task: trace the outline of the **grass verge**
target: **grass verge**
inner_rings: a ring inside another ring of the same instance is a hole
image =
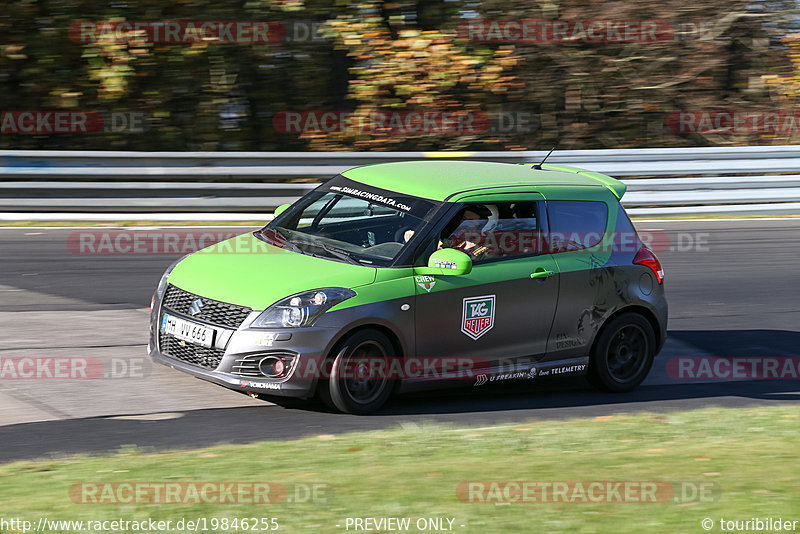
[[[794,406],[742,409],[712,409],[664,414],[643,414],[509,425],[492,428],[459,429],[433,424],[408,425],[392,430],[310,437],[295,441],[220,446],[199,450],[161,453],[127,450],[103,457],[77,457],[0,464],[0,516],[5,518],[82,520],[145,519],[218,518],[275,517],[282,532],[346,532],[346,518],[408,517],[414,533],[418,518],[452,518],[454,532],[703,532],[701,520],[712,518],[719,533],[719,519],[779,518],[800,519],[798,448],[800,441],[800,407]],[[316,502],[307,502],[296,492],[292,502],[277,504],[160,504],[76,504],[69,494],[75,484],[180,482],[245,481],[280,483],[294,492],[315,483],[331,485]],[[465,481],[506,481],[651,481],[695,488],[714,486],[714,491],[698,498],[633,503],[577,501],[571,488],[567,501],[500,504],[463,502],[456,490]],[[241,527],[211,531],[242,531]]]

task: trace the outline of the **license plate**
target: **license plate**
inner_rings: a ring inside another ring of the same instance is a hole
[[[197,344],[206,347],[212,347],[214,340],[215,329],[166,314],[162,315],[161,331],[182,340]]]

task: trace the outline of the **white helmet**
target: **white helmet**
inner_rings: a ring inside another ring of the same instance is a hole
[[[499,211],[496,205],[488,204],[484,206],[490,211],[490,215],[486,224],[482,229],[482,232],[489,232],[493,230],[498,224],[499,220]]]

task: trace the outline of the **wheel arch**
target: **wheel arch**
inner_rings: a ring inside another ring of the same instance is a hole
[[[597,331],[592,342],[589,354],[593,354],[595,349],[596,344],[609,323],[616,318],[627,313],[636,313],[644,317],[652,327],[655,336],[656,344],[656,355],[660,350],[665,340],[665,336],[663,335],[661,326],[655,313],[647,307],[640,305],[634,304],[620,308],[604,319],[602,326]]]
[[[377,330],[388,338],[392,344],[397,356],[403,356],[404,352],[402,344],[395,331],[391,328],[385,325],[378,323],[360,323],[362,324],[353,325],[339,333],[339,334],[333,342],[326,354],[326,359],[336,355],[341,348],[345,340],[352,335],[357,332],[365,330]]]
[[[385,335],[390,342],[397,356],[403,356],[405,352],[404,348],[399,336],[392,328],[387,325],[376,322],[360,322],[344,328],[332,339],[324,353],[326,361],[335,357],[342,348],[345,340],[355,333],[365,330],[375,330]],[[321,381],[318,378],[312,388],[312,395],[316,394]]]

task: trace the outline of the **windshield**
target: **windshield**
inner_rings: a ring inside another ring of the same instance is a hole
[[[428,221],[438,204],[432,201],[367,186],[340,176],[310,193],[277,217],[260,232],[260,236],[271,244],[306,254],[362,265],[386,266],[392,264]]]

